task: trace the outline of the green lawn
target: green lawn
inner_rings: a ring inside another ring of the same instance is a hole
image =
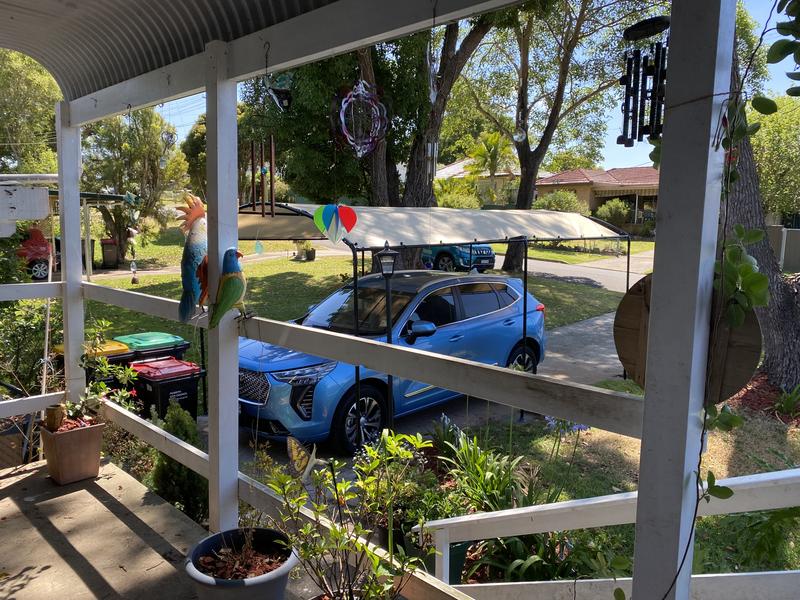
[[[553,248],[548,245],[531,245],[528,250],[528,256],[533,259],[572,264],[577,264],[610,258],[614,258],[614,254],[588,251],[593,248],[616,248],[616,241],[610,241],[602,242],[589,241],[585,242],[567,242],[563,244],[579,248],[579,251],[567,248]],[[648,241],[631,241],[631,255],[654,249],[654,242]],[[496,253],[504,254],[506,250],[506,244],[491,244]],[[620,249],[624,252],[627,246],[624,241],[620,241]],[[585,245],[587,251],[582,250]]]
[[[159,269],[170,266],[179,266],[184,244],[184,236],[176,223],[163,229],[159,236],[145,245],[136,248],[136,261],[138,269],[143,270]],[[294,243],[287,241],[262,241],[264,252],[291,251],[295,249]],[[255,241],[239,241],[239,249],[244,255],[255,254]]]
[[[546,308],[546,328],[551,329],[600,315],[615,311],[624,294],[602,288],[538,277],[528,277],[529,290]]]

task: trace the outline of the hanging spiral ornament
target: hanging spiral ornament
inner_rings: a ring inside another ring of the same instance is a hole
[[[342,101],[339,113],[342,134],[354,150],[357,156],[361,158],[372,152],[380,141],[385,136],[388,123],[386,108],[380,101],[372,86],[363,80],[359,80]]]

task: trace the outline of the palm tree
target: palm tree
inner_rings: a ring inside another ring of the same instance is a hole
[[[514,163],[515,157],[510,140],[499,132],[483,132],[470,152],[472,162],[468,169],[476,175],[488,173],[490,185],[490,193],[493,200],[496,195],[495,179],[498,172],[511,167]]]

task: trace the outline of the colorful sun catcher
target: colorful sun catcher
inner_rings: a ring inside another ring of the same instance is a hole
[[[314,222],[320,232],[326,235],[330,241],[337,243],[341,240],[346,232],[350,232],[355,226],[357,222],[357,216],[354,210],[350,206],[330,204],[318,207],[314,214]]]

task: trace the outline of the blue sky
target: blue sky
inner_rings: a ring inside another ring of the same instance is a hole
[[[616,144],[616,139],[621,131],[621,118],[619,107],[615,107],[606,114],[607,130],[603,155],[602,167],[607,169],[616,167],[637,166],[650,164],[648,157],[650,146],[646,142],[640,143],[632,148],[626,148]],[[179,140],[185,138],[190,128],[197,118],[205,109],[205,94],[198,94],[189,97],[163,104],[157,108],[163,116],[176,127]],[[789,59],[778,65],[770,65],[770,79],[766,85],[767,91],[778,93],[787,87],[784,72],[791,69],[791,61]],[[760,25],[759,30],[763,28],[773,2],[769,0],[744,0],[747,9]],[[765,39],[766,46],[777,37],[776,32],[769,32]]]

